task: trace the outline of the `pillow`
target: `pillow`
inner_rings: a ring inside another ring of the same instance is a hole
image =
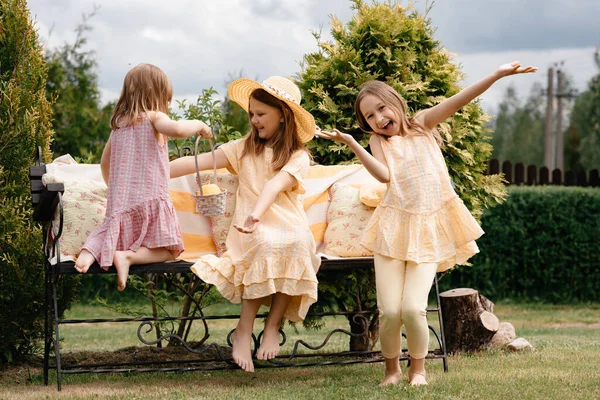
[[[107,201],[107,185],[103,182],[88,180],[79,180],[64,178],[60,178],[55,175],[47,173],[43,175],[42,181],[45,185],[49,183],[64,183],[65,190],[62,199],[64,215],[63,226],[63,231],[60,240],[60,251],[62,256],[69,257],[74,257],[79,253],[85,241],[90,233],[102,224],[105,216]],[[55,225],[59,223],[58,212],[54,219]]]
[[[370,207],[377,207],[383,198],[388,186],[386,184],[373,180],[368,182],[364,183],[360,186],[359,196],[362,203]]]
[[[233,218],[236,202],[236,194],[239,182],[238,176],[234,174],[217,172],[216,183],[222,190],[227,190],[227,196],[225,212],[223,215],[209,217],[211,221],[212,231],[212,235],[219,258],[225,252],[226,248],[226,240]],[[209,172],[202,172],[200,175],[202,185],[212,183],[213,175],[213,171]]]
[[[371,252],[359,244],[361,237],[368,222],[373,213],[374,209],[363,204],[359,198],[359,189],[352,186],[341,183],[335,183],[330,190],[331,202],[327,211],[327,227],[324,236],[324,253],[329,255],[343,257],[361,257],[372,256]]]

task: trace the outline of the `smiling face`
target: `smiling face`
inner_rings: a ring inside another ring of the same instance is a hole
[[[382,99],[372,94],[366,94],[361,100],[359,106],[360,112],[371,129],[375,133],[386,136],[400,135],[400,127],[398,115],[394,110],[384,103]]]
[[[264,140],[268,141],[272,139],[281,129],[283,121],[283,114],[280,109],[261,102],[255,98],[251,97],[249,101],[249,111],[248,109],[251,124],[256,130],[259,137]]]

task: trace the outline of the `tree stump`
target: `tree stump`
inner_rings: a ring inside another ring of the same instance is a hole
[[[473,289],[467,288],[460,288],[447,291],[440,294],[440,304],[443,320],[445,341],[448,354],[463,351],[477,351],[489,347],[491,339],[499,327],[499,320],[493,313],[493,303]]]

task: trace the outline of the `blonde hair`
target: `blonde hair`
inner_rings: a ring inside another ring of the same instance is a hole
[[[281,127],[271,140],[274,157],[272,164],[273,171],[277,171],[287,164],[291,157],[296,151],[301,150],[305,151],[310,157],[310,153],[302,141],[297,133],[297,127],[294,114],[290,107],[284,101],[280,100],[262,89],[257,89],[252,92],[250,97],[260,102],[276,108],[282,112],[283,120]],[[259,138],[258,131],[251,123],[251,130],[245,141],[242,154],[242,158],[247,155],[255,157],[264,151],[266,140]],[[250,119],[250,112],[248,112],[249,117]]]
[[[384,82],[373,80],[363,84],[354,104],[354,109],[359,126],[364,131],[370,133],[375,133],[366,120],[360,109],[360,104],[366,95],[372,95],[378,98],[388,107],[394,111],[398,118],[398,122],[400,127],[400,135],[405,136],[410,134],[431,135],[441,147],[443,142],[442,138],[437,129],[428,130],[416,119],[416,115],[408,117],[406,111],[406,105],[404,100],[396,90]]]
[[[117,129],[122,126],[119,124],[125,122],[125,126],[132,125],[137,121],[141,113],[146,113],[150,111],[157,111],[168,113],[168,106],[172,98],[172,87],[170,81],[161,69],[151,64],[139,64],[130,70],[125,77],[121,93],[113,112],[110,123],[112,129]]]

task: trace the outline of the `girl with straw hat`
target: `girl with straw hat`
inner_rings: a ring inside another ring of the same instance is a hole
[[[232,303],[242,303],[241,315],[232,338],[234,360],[244,371],[253,372],[252,351],[252,333],[254,320],[261,304],[271,306],[256,357],[261,360],[270,360],[279,354],[279,328],[283,317],[295,322],[303,320],[311,304],[317,300],[317,271],[320,265],[320,258],[316,256],[316,247],[303,206],[302,195],[305,191],[303,180],[308,170],[311,157],[304,143],[312,139],[316,130],[314,118],[300,106],[301,95],[298,87],[287,78],[273,76],[261,83],[245,78],[237,79],[228,86],[228,97],[247,111],[251,126],[251,132],[243,138],[221,145],[215,152],[217,168],[227,168],[240,177],[236,197],[236,207],[231,229],[226,240],[227,251],[220,257],[207,255],[198,260],[191,270],[204,281],[215,285],[221,294]],[[193,155],[171,161],[171,178],[192,173],[196,170]],[[212,154],[207,153],[198,157],[199,170],[213,168]]]

